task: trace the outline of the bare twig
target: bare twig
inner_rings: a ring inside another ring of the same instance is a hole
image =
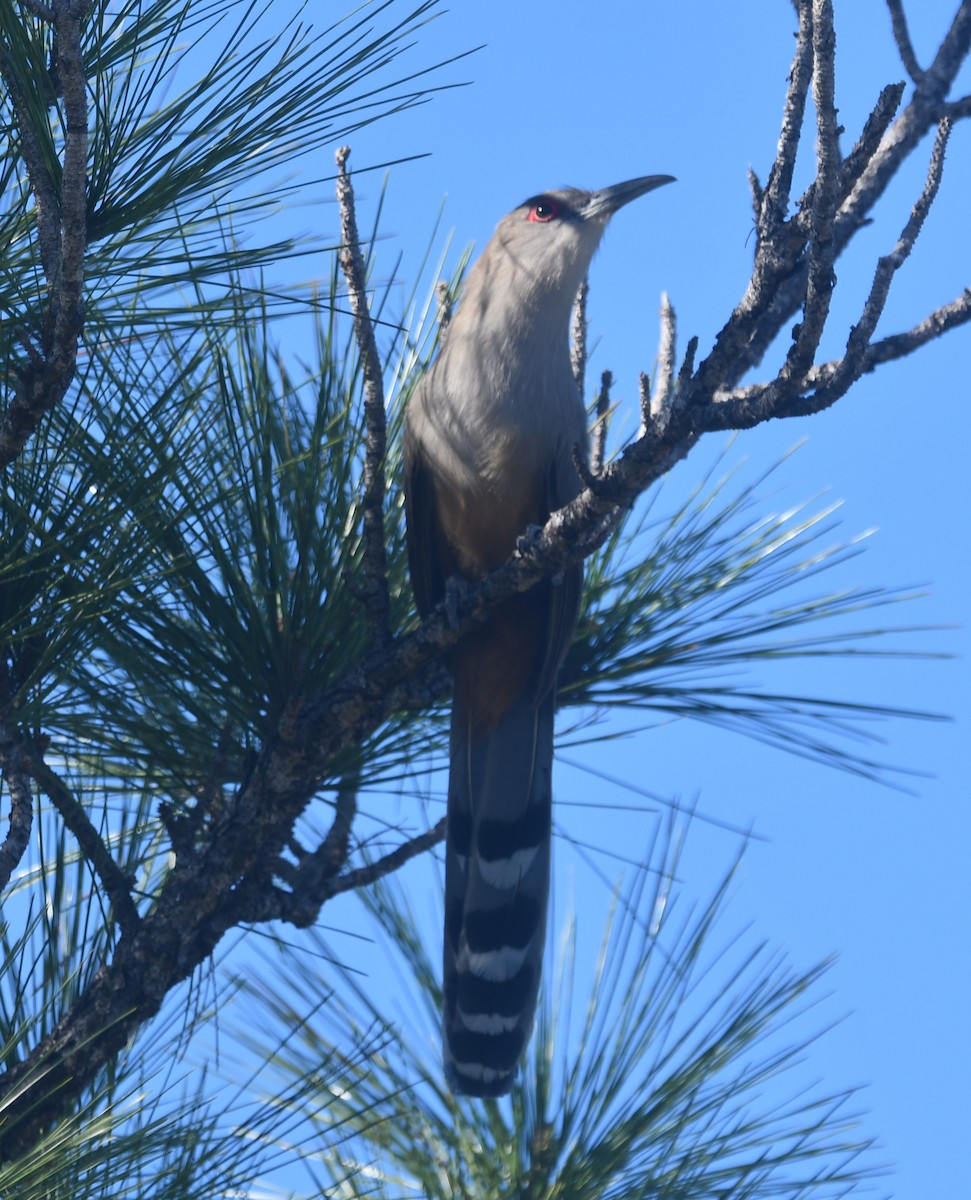
[[[572,310],[571,327],[571,366],[578,390],[582,399],[585,391],[585,377],[587,358],[587,317],[586,310],[589,287],[588,280],[584,278],[579,287]]]
[[[951,129],[951,121],[945,119],[940,122],[934,144],[924,188],[896,245],[890,254],[880,258],[869,295],[859,321],[851,331],[843,361],[832,382],[824,389],[817,390],[816,401],[824,408],[839,398],[863,371],[866,352],[883,311],[894,275],[910,255],[938,191],[943,171],[945,152]]]
[[[799,201],[798,210],[791,222],[794,236],[790,244],[791,270],[778,282],[771,302],[754,322],[745,347],[746,353],[733,377],[736,381],[747,370],[761,362],[767,350],[778,334],[805,302],[807,260],[799,256],[811,233],[815,184],[811,184]],[[837,257],[867,219],[861,209],[850,214],[845,205],[846,199],[853,191],[860,176],[876,152],[902,98],[904,85],[897,83],[883,89],[854,148],[844,161],[840,179],[840,211],[836,218],[835,239]]]
[[[662,428],[666,427],[674,390],[674,379],[676,348],[676,317],[668,295],[665,291],[661,296],[659,346],[654,391],[651,397],[647,414],[642,410],[642,432],[651,421]]]
[[[58,71],[65,119],[64,159],[61,183],[61,253],[52,306],[54,325],[51,359],[53,367],[73,370],[78,338],[82,323],[82,297],[87,216],[86,210],[88,133],[87,88],[81,45],[81,21],[89,6],[80,0],[55,0],[55,31],[58,41]]]
[[[338,894],[367,886],[404,865],[408,861],[444,840],[446,824],[444,817],[432,828],[404,842],[386,855],[370,864],[338,874],[346,860],[350,828],[356,811],[353,790],[339,792],[334,823],[323,844],[287,872],[289,888],[253,889],[245,906],[239,909],[237,919],[246,923],[282,920],[299,927],[307,927],[316,921],[324,904]]]
[[[895,335],[891,335],[871,344],[868,349],[865,370],[871,370],[877,366],[906,356],[947,332],[971,320],[971,287],[953,301],[938,308],[909,330]]]
[[[698,335],[694,335],[689,339],[683,361],[678,374],[678,381],[674,401],[676,405],[680,405],[682,396],[686,391],[694,369],[694,363],[699,343]]]
[[[746,428],[772,417],[804,416],[828,408],[845,393],[855,380],[880,363],[910,352],[939,334],[932,331],[955,327],[968,319],[971,311],[968,291],[952,304],[938,311],[908,334],[898,335],[874,346],[871,340],[884,307],[894,275],[911,252],[939,188],[951,123],[945,119],[940,124],[934,144],[924,187],[893,250],[879,259],[871,289],[859,320],[850,333],[843,358],[808,372],[805,378],[783,390],[779,380],[718,395],[710,414],[711,428]],[[802,394],[810,387],[816,388],[810,395]]]
[[[601,386],[596,399],[596,415],[593,428],[589,470],[594,479],[601,474],[604,466],[610,402],[610,392],[613,382],[613,376],[609,370],[605,370],[601,377]]]
[[[277,888],[255,891],[251,898],[251,907],[242,919],[247,921],[284,920],[298,927],[307,927],[316,920],[323,905],[332,894],[332,882],[347,861],[351,828],[357,812],[357,778],[351,781],[345,780],[337,790],[334,820],[323,842],[312,853],[300,852],[297,865],[286,872],[288,890]]]
[[[753,334],[772,307],[779,285],[795,270],[806,239],[786,221],[794,169],[807,97],[813,74],[812,0],[797,0],[799,27],[776,158],[769,174],[756,224],[758,238],[753,269],[746,291],[717,337],[713,348],[700,365],[690,393],[686,390],[681,393],[689,405],[740,377],[751,363],[746,349]]]
[[[762,208],[764,196],[764,190],[758,177],[754,169],[750,166],[747,172],[748,180],[752,197],[753,213],[757,223]]]
[[[905,13],[903,7],[902,0],[887,0],[887,4],[890,14],[894,36],[902,62],[910,77],[915,83],[919,83],[924,77],[924,72],[917,61],[916,55],[911,41]]]
[[[65,825],[74,837],[82,853],[97,874],[111,903],[118,924],[124,934],[131,936],[137,929],[140,919],[131,894],[132,882],[121,870],[82,806],[65,783],[38,755],[33,754],[29,761],[30,773],[61,816]]]
[[[889,128],[885,128],[899,89],[884,89],[859,145],[844,165],[840,191],[842,199],[836,219],[835,233],[837,257],[867,220],[872,209],[903,162],[929,128],[949,112],[946,95],[971,46],[971,0],[963,0],[949,30],[908,105]],[[771,244],[760,243],[750,285],[688,389],[689,405],[735,387],[744,373],[760,362],[768,346],[803,303],[806,265],[801,256],[807,241],[806,218],[798,214],[794,220],[778,228]],[[886,129],[876,148],[866,157],[880,129]],[[778,159],[772,176],[782,170]],[[799,0],[801,13],[807,0]]]
[[[357,226],[352,185],[346,166],[351,149],[345,145],[336,154],[338,169],[337,192],[341,218],[341,238],[340,265],[347,282],[356,338],[362,357],[365,385],[364,410],[366,429],[366,441],[363,480],[364,502],[364,568],[363,594],[368,614],[372,644],[377,647],[386,644],[390,637],[390,610],[384,529],[386,422],[382,369],[368,307],[366,274]]]
[[[943,107],[943,114],[955,121],[971,116],[971,95],[966,95],[958,100],[946,103]]]
[[[971,47],[971,1],[962,0],[954,19],[931,64],[924,72],[908,104],[889,130],[841,208],[840,220],[859,224],[881,196],[902,162],[924,136],[947,112],[947,94]]]
[[[813,49],[812,0],[796,0],[799,23],[796,48],[790,73],[777,154],[762,196],[762,203],[758,221],[760,236],[771,232],[774,226],[786,216],[807,98],[812,79]]]
[[[876,152],[900,105],[905,89],[904,83],[900,82],[884,86],[875,105],[867,120],[856,144],[843,163],[840,180],[840,204],[846,199],[868,163]]]
[[[442,817],[436,824],[426,831],[399,846],[393,851],[372,863],[338,876],[331,881],[327,898],[352,890],[369,885],[398,869],[413,858],[427,851],[444,840],[446,829],[446,818]]]
[[[817,117],[816,161],[817,171],[813,192],[811,214],[812,234],[809,244],[809,260],[803,318],[782,370],[782,378],[801,378],[813,361],[828,314],[835,281],[833,268],[836,254],[834,227],[841,162],[835,98],[835,35],[831,0],[813,0],[812,14],[813,46],[813,96]]]
[[[21,87],[20,79],[6,48],[0,43],[0,75],[6,87],[19,137],[20,149],[35,202],[39,250],[44,274],[50,285],[56,274],[60,238],[59,229],[59,201],[53,175],[48,166],[48,160],[33,124],[29,102]]]
[[[638,393],[640,420],[637,437],[642,437],[652,423],[651,406],[651,382],[650,377],[646,372],[640,371],[638,379]]]
[[[871,372],[880,365],[903,358],[951,330],[971,321],[971,287],[954,300],[938,308],[909,330],[888,336],[868,345],[864,357],[860,374]],[[750,422],[746,414],[760,412],[760,403],[771,385],[759,383],[716,394],[713,401],[720,406],[727,406],[733,411],[726,428],[743,428],[764,418],[759,417]],[[801,391],[826,388],[833,382],[845,361],[841,358],[813,366],[807,374]],[[795,417],[809,415],[813,410],[803,395],[794,395],[791,400],[780,405],[775,415],[781,417]]]

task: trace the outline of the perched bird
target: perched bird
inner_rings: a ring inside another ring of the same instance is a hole
[[[417,388],[405,416],[404,455],[409,561],[418,610],[425,616],[443,597],[449,577],[479,578],[510,557],[519,536],[575,497],[581,487],[573,456],[586,450],[586,415],[569,357],[571,307],[610,218],[622,205],[672,180],[657,174],[591,192],[568,187],[532,197],[503,219],[471,271],[439,356]],[[456,1093],[484,1096],[508,1093],[531,1030],[542,968],[549,883],[554,712],[557,673],[575,632],[583,573],[579,565],[499,604],[484,624],[462,639],[452,655],[453,691],[447,819],[444,955],[443,1058],[449,1084]]]

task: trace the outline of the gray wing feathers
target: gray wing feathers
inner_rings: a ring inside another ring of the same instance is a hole
[[[508,1091],[531,1030],[542,968],[550,868],[551,782],[555,690],[550,690],[538,705],[525,696],[514,704],[490,733],[471,737],[464,714],[453,708],[446,862],[446,898],[444,956],[444,1059],[450,1086],[464,1094],[499,1095]]]

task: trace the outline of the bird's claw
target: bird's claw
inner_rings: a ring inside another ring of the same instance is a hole
[[[524,554],[539,535],[543,527],[538,524],[530,524],[521,535],[517,538],[516,545],[517,553]]]

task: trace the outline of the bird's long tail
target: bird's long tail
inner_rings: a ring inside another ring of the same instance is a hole
[[[542,967],[550,873],[551,796],[555,691],[553,687],[538,704],[527,695],[519,697],[488,732],[475,734],[465,705],[456,700],[452,716],[445,897],[443,1057],[451,1090],[480,1097],[508,1093],[532,1027]]]

